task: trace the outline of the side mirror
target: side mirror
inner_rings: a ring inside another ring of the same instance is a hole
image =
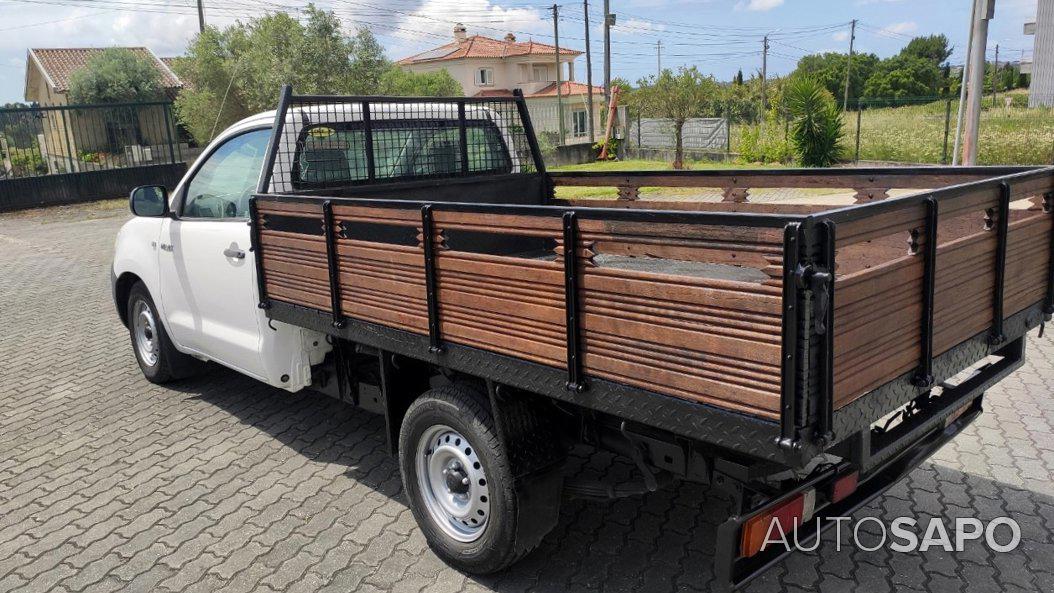
[[[152,186],[148,185],[134,188],[130,194],[130,210],[134,215],[142,217],[159,217],[166,216],[169,212],[166,187],[160,186]]]

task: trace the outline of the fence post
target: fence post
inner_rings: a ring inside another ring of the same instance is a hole
[[[69,117],[73,110],[66,109],[58,112],[63,125],[64,134],[66,139],[66,151],[69,159],[67,172],[79,172],[79,166],[73,156],[73,147],[69,129]]]
[[[172,132],[173,123],[171,119],[170,104],[166,102],[163,105],[163,116],[166,132],[170,156],[170,164],[176,164],[175,150],[173,141]]]
[[[642,158],[642,130],[641,128],[642,120],[640,112],[638,112],[637,117],[637,158]]]
[[[943,165],[947,164],[948,148],[948,144],[950,128],[951,99],[946,101],[944,131],[941,164]]]
[[[862,103],[859,99],[857,102],[857,116],[856,127],[855,146],[854,163],[859,163],[860,157],[861,124],[863,107]]]

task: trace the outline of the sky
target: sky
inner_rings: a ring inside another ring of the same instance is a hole
[[[781,75],[792,71],[800,56],[823,51],[848,51],[850,20],[858,19],[855,50],[885,57],[896,53],[912,36],[944,33],[955,47],[950,61],[960,65],[965,57],[971,0],[609,0],[617,22],[612,31],[612,75],[635,81],[658,70],[657,45],[661,43],[661,67],[695,66],[720,80],[729,80],[741,68],[746,76],[762,67],[762,36],[770,35],[768,74]],[[159,56],[180,55],[199,29],[195,0],[0,0],[0,103],[23,100],[27,48],[36,47],[148,46]],[[319,0],[315,5],[337,12],[349,33],[364,25],[375,33],[393,60],[451,41],[453,24],[463,22],[470,33],[500,38],[512,31],[519,40],[553,41],[552,1],[526,0]],[[995,45],[1000,44],[1000,61],[1031,57],[1032,37],[1023,35],[1023,24],[1034,19],[1037,0],[996,0],[995,17],[990,26],[987,58],[994,59]],[[296,12],[307,4],[291,1],[205,0],[206,23],[219,27],[274,11]],[[582,0],[565,1],[558,5],[561,46],[584,50],[585,23]],[[594,83],[602,84],[603,0],[589,1]],[[576,79],[585,81],[585,56],[576,61]]]

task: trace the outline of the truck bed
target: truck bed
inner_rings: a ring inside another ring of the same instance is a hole
[[[575,173],[546,173],[539,159],[536,168],[489,177],[304,191],[274,187],[254,197],[252,220],[262,302],[275,319],[317,328],[349,340],[378,345],[451,368],[470,367],[488,377],[743,452],[790,464],[870,429],[872,422],[923,395],[940,393],[942,383],[994,353],[1013,363],[1020,337],[1052,312],[1052,168],[953,168]],[[849,206],[749,202],[751,188],[848,188],[860,203]],[[636,199],[641,187],[715,188],[727,198],[717,203]],[[615,187],[621,200],[557,200],[553,190],[562,186]],[[919,190],[902,197],[884,198],[892,189]]]

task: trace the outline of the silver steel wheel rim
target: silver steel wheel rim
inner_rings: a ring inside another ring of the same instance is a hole
[[[151,367],[156,365],[159,357],[159,339],[156,321],[152,310],[148,303],[140,299],[135,302],[132,321],[136,347],[141,360],[146,364]]]
[[[445,425],[437,425],[428,429],[422,436],[418,444],[415,461],[418,487],[422,495],[427,512],[445,534],[457,541],[465,543],[473,542],[482,536],[489,521],[490,509],[489,485],[482,464],[473,445],[457,431]]]

